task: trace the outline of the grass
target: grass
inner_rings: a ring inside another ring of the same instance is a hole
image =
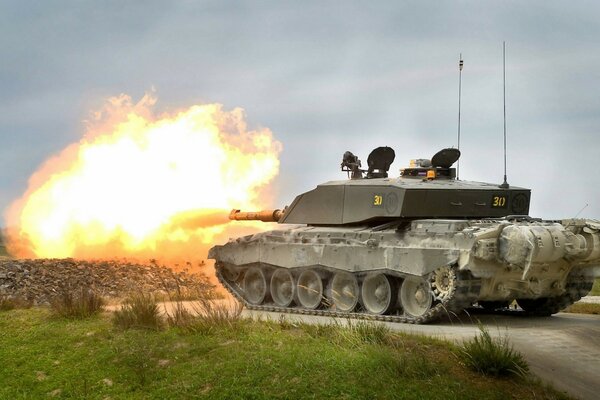
[[[86,287],[82,287],[76,290],[65,287],[57,296],[51,299],[50,306],[55,315],[66,318],[87,318],[96,315],[102,311],[105,303],[102,297],[95,292],[92,288]]]
[[[23,309],[29,308],[33,305],[32,301],[22,297],[10,297],[6,295],[0,295],[0,311],[5,311],[22,308]]]
[[[459,354],[465,365],[472,369],[485,375],[496,376],[523,376],[527,374],[528,370],[528,366],[523,356],[513,348],[506,335],[495,338],[492,337],[487,328],[480,324],[479,327],[480,333],[473,338],[464,342]]]
[[[600,315],[600,304],[590,303],[585,303],[579,302],[574,304],[573,304],[563,311],[565,312],[574,313],[587,314],[591,314]]]
[[[461,365],[456,356],[457,349],[452,344],[434,339],[390,332],[384,325],[356,321],[346,328],[339,322],[318,327],[299,323],[284,318],[278,321],[259,321],[232,317],[229,323],[218,323],[213,329],[197,332],[178,325],[159,330],[119,329],[113,325],[111,315],[104,313],[94,318],[74,320],[53,318],[50,310],[41,308],[3,312],[0,321],[0,398],[22,399],[29,398],[102,399],[106,398],[149,399],[183,398],[239,399],[286,398],[383,399],[541,399],[567,398],[559,393],[525,377],[501,379],[481,375]]]
[[[578,302],[573,304],[564,310],[564,312],[586,314],[591,314],[600,315],[600,304]],[[591,296],[600,296],[600,278],[598,278],[594,281],[594,285],[588,295]]]
[[[596,278],[593,286],[589,294],[587,295],[596,296],[600,296],[600,278]]]
[[[209,334],[216,331],[228,331],[241,327],[241,314],[243,307],[240,302],[229,303],[209,298],[207,299],[200,299],[193,301],[180,301],[174,302],[171,310],[166,310],[165,314],[167,323],[171,327],[175,327],[190,332],[205,334]]]
[[[142,329],[159,330],[164,326],[164,322],[162,318],[160,308],[153,294],[149,294],[139,293],[132,296],[125,300],[124,304],[117,310],[113,314],[112,321],[115,326],[122,329],[128,329],[133,328]]]
[[[365,344],[382,345],[387,343],[391,343],[393,337],[395,337],[388,326],[367,321],[347,319],[346,321],[335,320],[330,323],[325,325],[317,324],[303,324],[302,328],[309,336],[317,338],[327,338],[332,344],[341,345],[352,348],[358,348]],[[290,323],[284,316],[278,322],[283,328],[297,326]]]

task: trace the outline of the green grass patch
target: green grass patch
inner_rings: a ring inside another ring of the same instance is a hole
[[[153,294],[147,294],[141,293],[132,296],[125,300],[124,304],[117,310],[113,313],[112,320],[114,325],[121,329],[129,329],[134,328],[141,329],[160,330],[164,325],[159,306]]]
[[[600,315],[600,304],[579,302],[574,304],[573,304],[564,310],[564,312],[574,313],[587,314],[591,314]]]
[[[102,311],[105,304],[104,299],[92,289],[87,287],[82,287],[78,289],[72,289],[66,286],[58,295],[51,299],[50,304],[52,310],[55,315],[66,318],[87,318],[96,315]]]
[[[509,342],[507,335],[496,337],[492,337],[488,329],[480,324],[479,327],[480,333],[473,338],[464,342],[459,354],[464,363],[470,368],[485,375],[496,376],[525,376],[528,372],[528,366],[523,356],[517,351],[513,347]]]
[[[598,279],[595,279],[594,284],[591,290],[588,295],[595,296],[600,296],[600,278],[596,278]]]
[[[0,295],[0,311],[6,311],[16,309],[23,309],[30,308],[34,304],[30,300],[20,297],[16,296]]]
[[[213,332],[226,332],[232,330],[240,329],[242,327],[240,315],[244,307],[238,302],[229,303],[210,298],[206,298],[193,301],[179,301],[172,303],[172,308],[165,310],[166,323],[171,327],[178,328],[190,332],[202,334],[209,334]]]
[[[198,332],[177,326],[160,330],[119,329],[114,326],[110,313],[101,314],[98,318],[74,319],[53,318],[49,309],[34,308],[3,312],[0,321],[0,398],[21,399],[29,398],[150,399],[184,398],[235,399],[313,399],[317,398],[354,399],[517,399],[566,398],[560,394],[526,377],[499,379],[481,375],[464,367],[456,355],[457,349],[449,343],[433,339],[391,332],[382,325],[354,322],[346,329],[338,323],[317,327],[287,320],[273,321],[256,321],[238,318],[233,326],[223,324],[212,329]]]

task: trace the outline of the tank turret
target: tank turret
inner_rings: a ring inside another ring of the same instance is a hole
[[[389,147],[379,147],[370,154],[367,161],[368,169],[363,169],[360,159],[349,151],[344,153],[341,166],[350,179],[324,183],[296,197],[288,208],[247,213],[232,209],[231,220],[257,220],[282,224],[278,229],[234,239],[209,251],[209,258],[214,258],[217,276],[222,284],[249,308],[283,312],[361,318],[373,318],[394,322],[422,323],[457,314],[469,307],[508,311],[508,305],[516,300],[523,314],[549,315],[560,311],[589,292],[595,277],[600,276],[600,222],[595,220],[571,219],[560,221],[546,221],[529,217],[530,189],[513,186],[458,180],[453,166],[461,156],[458,149],[449,148],[439,151],[430,159],[415,159],[394,178],[388,175],[396,153]]]
[[[399,219],[428,218],[498,218],[513,215],[528,215],[529,211],[530,193],[529,189],[514,186],[504,189],[495,184],[456,180],[456,170],[451,166],[460,158],[460,151],[452,148],[441,150],[430,159],[412,160],[410,166],[401,170],[401,175],[397,178],[388,178],[388,170],[394,159],[394,151],[388,147],[381,147],[374,150],[369,157],[369,170],[360,170],[360,160],[350,152],[345,152],[341,170],[351,173],[351,180],[322,183],[313,190],[299,195],[286,210],[279,223],[320,225],[375,224]]]

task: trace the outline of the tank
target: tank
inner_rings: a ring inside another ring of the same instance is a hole
[[[600,276],[600,221],[584,219],[546,220],[529,217],[530,189],[514,186],[458,180],[454,166],[460,156],[460,150],[451,148],[441,150],[430,159],[411,160],[409,167],[401,169],[399,177],[388,177],[388,171],[396,155],[391,147],[378,147],[368,156],[368,169],[361,169],[361,161],[351,152],[344,153],[341,166],[350,179],[321,183],[315,189],[299,195],[285,209],[248,212],[232,210],[230,220],[256,220],[279,223],[276,229],[233,239],[209,250],[209,258],[214,259],[217,277],[227,290],[251,309],[295,313],[363,318],[406,323],[427,323],[448,315],[455,315],[472,306],[489,310],[506,310],[518,308],[518,312],[538,316],[548,316],[565,308],[590,292],[595,277]]]

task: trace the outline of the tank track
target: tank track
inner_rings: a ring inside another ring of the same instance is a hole
[[[593,285],[593,281],[580,276],[572,276],[566,281],[565,293],[559,296],[535,299],[525,299],[517,300],[518,305],[524,310],[526,314],[536,316],[549,316],[558,312],[564,309],[578,301],[589,293]]]
[[[236,289],[223,276],[220,268],[216,266],[216,275],[220,283],[239,301],[249,310],[263,311],[290,314],[311,315],[338,318],[368,320],[387,322],[415,324],[422,324],[435,321],[445,316],[451,317],[457,315],[472,305],[476,300],[479,294],[481,288],[481,284],[480,280],[475,278],[467,271],[456,271],[457,278],[454,283],[451,293],[442,301],[431,307],[424,315],[417,317],[406,315],[375,315],[364,312],[341,312],[333,310],[321,309],[307,309],[296,307],[281,307],[270,304],[258,305],[249,304]]]

